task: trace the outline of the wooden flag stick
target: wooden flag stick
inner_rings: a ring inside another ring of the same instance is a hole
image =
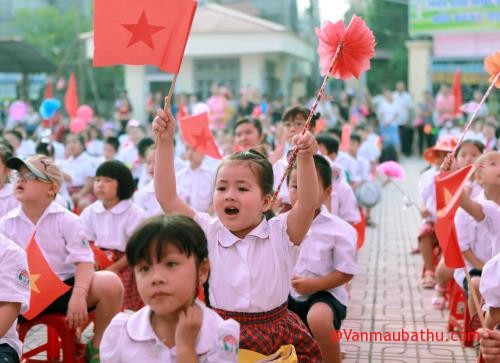
[[[464,270],[468,285],[469,294],[472,294],[473,303],[474,303],[476,310],[480,320],[482,328],[485,329],[487,328],[481,308],[478,297],[472,283],[471,277],[469,272],[467,266],[464,266],[463,269]],[[468,306],[465,307],[468,308]]]
[[[174,74],[174,76],[171,83],[168,94],[166,97],[165,102],[166,106],[170,107],[171,105],[171,101],[177,78],[178,74]]]

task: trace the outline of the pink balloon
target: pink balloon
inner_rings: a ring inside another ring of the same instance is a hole
[[[93,109],[89,106],[84,104],[84,105],[79,106],[76,112],[76,117],[78,117],[82,119],[87,122],[88,122],[93,118],[94,114],[94,113]]]
[[[79,117],[76,117],[72,119],[69,125],[69,128],[72,133],[76,133],[77,134],[82,132],[86,129],[87,125],[87,123],[83,118]]]
[[[28,108],[26,104],[22,101],[15,101],[10,105],[9,110],[9,116],[12,120],[16,121],[20,121],[26,117],[28,110]]]

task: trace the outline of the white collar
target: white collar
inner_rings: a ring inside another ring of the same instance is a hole
[[[229,230],[226,227],[222,226],[223,228],[219,233],[218,238],[219,244],[226,248],[230,247],[243,238],[241,238],[236,236]],[[264,216],[261,222],[251,231],[246,236],[252,236],[257,237],[261,239],[265,239],[269,238],[269,227],[268,222]]]
[[[116,215],[124,213],[124,212],[130,208],[132,203],[129,198],[121,201],[120,202],[110,209],[106,209],[103,204],[100,200],[96,201],[93,208],[96,213],[102,213],[109,212]]]
[[[37,225],[49,214],[64,213],[69,211],[63,207],[59,203],[52,201],[47,207],[44,211],[42,215],[38,220]],[[27,221],[31,224],[33,224],[31,220],[26,216],[22,209],[22,205],[20,205],[12,210],[4,217],[7,219],[13,219],[18,217]]]

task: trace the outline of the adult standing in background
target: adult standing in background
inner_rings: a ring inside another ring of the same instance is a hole
[[[454,105],[455,99],[453,95],[450,91],[450,87],[446,84],[442,84],[439,92],[436,97],[435,109],[437,116],[437,127],[443,127],[448,121],[452,121],[454,117],[453,113],[454,111]]]
[[[393,99],[398,108],[398,116],[397,123],[398,125],[401,143],[401,149],[402,153],[406,156],[410,156],[412,154],[413,142],[414,134],[412,125],[410,123],[410,114],[412,106],[412,99],[410,94],[406,90],[406,84],[402,81],[398,81],[396,84],[396,89],[393,94]]]
[[[385,88],[383,95],[384,97],[378,106],[378,115],[380,127],[380,132],[384,147],[392,146],[397,152],[399,155],[400,149],[400,136],[398,131],[399,107],[393,99],[393,95],[391,91]]]

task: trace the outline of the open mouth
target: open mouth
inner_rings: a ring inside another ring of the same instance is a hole
[[[227,215],[235,215],[239,213],[239,209],[232,207],[228,207],[230,208],[225,208],[225,210],[224,210]]]

